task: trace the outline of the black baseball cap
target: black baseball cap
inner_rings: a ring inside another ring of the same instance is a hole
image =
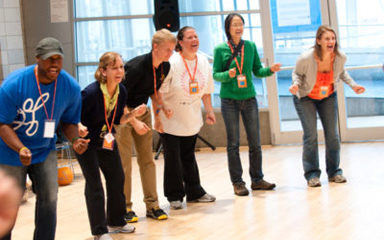
[[[49,37],[42,39],[37,45],[35,51],[35,55],[36,57],[40,57],[41,59],[45,60],[52,56],[57,55],[61,55],[59,56],[64,57],[63,49],[61,44],[57,39],[50,37]]]

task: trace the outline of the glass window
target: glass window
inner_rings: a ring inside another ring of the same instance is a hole
[[[384,55],[384,14],[384,2],[381,0],[355,0],[351,1],[337,1],[337,10],[339,26],[339,42],[343,52],[346,53],[348,59],[346,65],[356,67],[356,69],[348,71],[352,78],[359,84],[366,88],[366,92],[360,95],[355,94],[349,86],[344,85],[348,128],[359,128],[369,126],[384,126],[384,74],[382,68],[358,69],[359,66],[379,65],[383,63]]]
[[[275,55],[275,62],[281,63],[285,67],[292,67],[288,70],[283,70],[277,73],[277,82],[279,102],[280,124],[282,131],[293,131],[301,129],[298,116],[293,104],[292,94],[288,91],[292,81],[292,69],[295,65],[298,56],[304,51],[309,49],[314,45],[317,28],[321,25],[321,13],[319,0],[293,0],[289,2],[282,0],[271,0],[271,10],[273,37],[273,43]]]
[[[76,54],[77,62],[83,63],[84,62],[98,62],[100,55],[107,51],[114,51],[118,52],[122,55],[124,60],[128,60],[135,56],[143,54],[150,51],[151,47],[151,37],[155,30],[153,27],[151,19],[143,18],[137,19],[114,20],[86,21],[76,22],[77,49]]]
[[[153,0],[140,0],[140,4],[135,0],[81,0],[74,0],[74,8],[75,18],[81,18],[104,17],[119,16],[138,15],[153,14]]]
[[[179,0],[179,11],[183,13],[202,12],[210,11],[213,12],[227,11],[248,10],[259,10],[259,1],[255,0],[223,0],[219,1],[195,0],[194,1],[188,0]]]
[[[76,55],[77,77],[81,86],[84,87],[91,82],[95,80],[93,76],[100,56],[107,51],[115,51],[120,53],[125,61],[142,54],[149,52],[151,49],[151,38],[155,31],[153,21],[151,16],[134,16],[139,15],[153,14],[153,0],[147,0],[141,1],[138,5],[136,0],[74,0],[75,12]],[[193,26],[196,30],[200,38],[200,51],[207,56],[212,62],[213,58],[213,50],[216,45],[226,41],[226,37],[224,27],[224,20],[227,15],[218,15],[217,12],[223,11],[246,10],[258,10],[259,6],[258,1],[250,0],[218,0],[214,1],[198,0],[191,1],[187,0],[179,0],[179,12],[187,15],[185,16],[180,17],[180,27],[187,26]],[[254,13],[252,14],[243,14],[245,21],[243,38],[255,42],[260,56],[263,59],[263,51],[260,14]],[[260,107],[267,107],[267,99],[265,87],[265,79],[253,79],[255,85]],[[220,88],[220,83],[215,82],[215,93],[213,97],[213,101],[215,108],[220,106],[219,94]],[[201,16],[187,16],[195,12],[215,12],[211,15]],[[105,17],[109,19],[99,19]],[[83,20],[80,18],[90,18]]]
[[[95,81],[94,75],[96,71],[97,67],[97,65],[93,66],[78,66],[77,69],[77,79],[79,80],[79,84],[82,90],[84,88],[91,83]]]
[[[220,5],[220,1],[216,1],[196,0],[192,1],[190,0],[179,0],[179,11],[183,13],[194,12],[214,11],[220,11],[221,6]]]

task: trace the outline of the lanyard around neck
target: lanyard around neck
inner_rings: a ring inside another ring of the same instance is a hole
[[[114,110],[114,113],[112,119],[111,124],[109,124],[107,114],[106,101],[104,94],[103,93],[103,98],[105,118],[106,123],[107,127],[109,133],[111,133],[114,122],[115,117],[118,103],[118,99],[117,97],[115,106]]]
[[[234,59],[235,60],[237,67],[241,75],[242,73],[243,68],[244,56],[244,46],[243,44],[241,51],[241,66],[239,66],[239,64],[237,60],[237,59],[236,55]],[[231,50],[232,55],[234,51],[232,46],[230,42],[228,42],[228,44]]]
[[[157,84],[156,71],[155,67],[152,65],[153,70],[154,82],[154,92],[157,99]],[[161,75],[160,80],[162,81],[164,77],[163,68],[163,64],[161,64]]]
[[[54,93],[52,102],[51,113],[51,117],[49,118],[47,109],[45,105],[45,102],[43,98],[40,86],[38,75],[38,66],[36,65],[34,69],[34,72],[38,89],[45,112],[46,116],[48,120],[52,120],[53,118],[54,108],[55,104],[55,100],[57,84],[57,79],[55,80]]]
[[[180,55],[183,61],[189,75],[191,82],[194,82],[195,81],[195,77],[197,69],[198,58],[196,55],[195,66],[193,76],[192,76],[186,61],[184,57],[183,57],[181,53],[180,54]]]

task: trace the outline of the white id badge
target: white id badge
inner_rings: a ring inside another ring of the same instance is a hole
[[[47,138],[54,138],[55,130],[55,120],[45,120],[44,125],[44,136],[42,137]]]
[[[109,134],[106,134],[104,138],[105,138],[105,140],[109,143],[113,141],[114,141],[115,138],[112,133],[107,133]]]
[[[104,138],[102,148],[104,149],[113,151],[114,147],[114,141],[115,139],[113,135],[111,134],[113,133],[109,133],[104,136]]]

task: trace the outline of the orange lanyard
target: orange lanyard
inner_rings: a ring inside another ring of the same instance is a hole
[[[107,127],[109,133],[111,133],[114,122],[116,111],[118,103],[118,96],[117,98],[114,110],[114,112],[111,123],[110,125],[108,122],[107,112],[105,100],[105,96],[103,94],[104,111],[105,115],[105,119]]]
[[[54,109],[55,101],[56,92],[57,84],[57,78],[55,81],[54,92],[52,104],[51,117],[50,119],[48,116],[48,112],[43,99],[41,90],[40,86],[37,71],[38,67],[36,64],[34,71],[37,85],[38,89],[43,105],[46,115],[46,116],[48,120],[52,120],[53,118]]]
[[[235,56],[234,60],[235,60],[237,67],[240,73],[241,76],[243,68],[244,56],[244,45],[242,46],[241,55],[241,66],[239,66],[239,64],[237,60],[237,56]],[[231,50],[232,55],[234,51],[230,43],[228,41],[228,44]]]
[[[153,69],[154,83],[154,91],[156,98],[158,97],[157,94],[157,85],[156,72],[155,68],[152,64]],[[164,77],[163,68],[163,63],[161,66],[161,76],[160,80],[162,81]]]
[[[180,55],[183,60],[184,64],[186,68],[191,81],[192,82],[193,82],[195,81],[195,77],[197,68],[198,58],[196,54],[196,58],[195,65],[193,76],[191,74],[186,61],[180,52]]]

